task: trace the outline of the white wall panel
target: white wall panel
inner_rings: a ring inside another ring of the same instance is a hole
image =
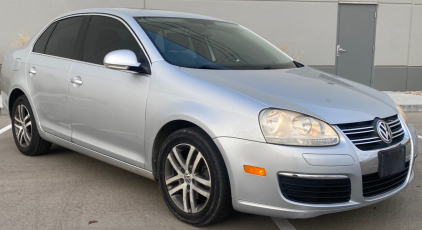
[[[335,65],[335,53],[338,3],[330,3],[297,2],[279,1],[190,1],[168,0],[146,0],[146,9],[158,9],[178,11],[200,14],[219,18],[239,23],[255,32],[279,47],[289,45],[287,54],[299,53],[303,51],[303,56],[298,60],[308,65]]]
[[[413,8],[412,21],[411,40],[410,45],[409,66],[422,66],[422,5],[414,5]]]
[[[405,3],[409,4],[412,3],[412,0],[266,0],[264,1],[286,2],[363,2],[368,3],[366,2],[385,3],[398,3],[402,4]],[[257,2],[262,1],[264,0],[190,0],[193,1],[259,1]],[[422,1],[422,0],[413,0],[416,1]],[[149,0],[152,1],[156,1],[154,0]]]
[[[412,0],[340,0],[337,2],[362,2],[366,3],[370,2],[377,3],[390,3],[407,4],[411,4],[412,2]]]
[[[60,15],[70,11],[87,8],[115,7],[144,8],[144,0],[61,0],[47,0],[27,1],[5,0],[1,0],[0,19],[0,63],[2,62],[5,51],[11,49],[11,44],[18,38],[17,34],[23,31],[32,36],[39,32],[46,24],[54,18]]]
[[[409,38],[410,23],[411,5],[397,4],[380,4],[378,8],[378,13],[376,34],[375,55],[375,66],[382,65],[391,65],[395,66],[400,65],[407,65]]]

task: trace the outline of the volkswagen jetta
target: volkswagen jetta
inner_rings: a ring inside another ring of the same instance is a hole
[[[29,157],[47,153],[52,143],[71,149],[157,181],[166,204],[173,214],[183,221],[198,226],[214,223],[226,217],[234,210],[256,214],[289,218],[305,218],[362,207],[381,201],[400,192],[414,178],[412,168],[417,152],[416,132],[401,109],[386,95],[369,87],[312,68],[299,63],[253,32],[238,24],[204,16],[176,12],[126,9],[91,9],[72,12],[56,18],[21,48],[9,51],[5,55],[0,78],[2,102],[12,121],[13,136],[18,150]]]

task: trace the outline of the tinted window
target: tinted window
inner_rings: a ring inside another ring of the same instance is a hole
[[[273,69],[296,68],[296,66],[290,58],[278,49],[261,38],[243,27],[236,24],[224,22],[198,19],[178,18],[141,17],[136,19],[166,61],[177,66],[193,68],[232,69]]]
[[[78,59],[78,40],[80,28],[83,21],[83,17],[73,17],[59,21],[47,44],[45,51],[45,54],[67,58],[72,59]]]
[[[104,58],[109,52],[117,50],[126,49],[133,51],[137,55],[139,63],[146,61],[144,54],[139,45],[132,34],[124,24],[117,20],[109,17],[99,16],[92,16],[88,29],[83,53],[82,61],[103,65]]]
[[[42,53],[44,53],[46,45],[57,23],[56,21],[55,23],[51,24],[44,32],[39,38],[37,42],[35,44],[33,50],[33,52]]]

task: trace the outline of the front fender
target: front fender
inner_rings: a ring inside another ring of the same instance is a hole
[[[145,169],[152,170],[152,162],[153,146],[155,138],[162,127],[169,122],[176,120],[181,120],[190,122],[202,128],[211,138],[224,137],[232,137],[250,140],[260,142],[266,142],[259,126],[258,118],[260,111],[267,107],[264,104],[233,91],[194,77],[182,72],[179,67],[173,66],[163,61],[159,61],[154,63],[147,103],[146,118],[145,145],[145,152],[146,156]]]

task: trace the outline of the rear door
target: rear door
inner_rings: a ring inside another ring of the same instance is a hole
[[[80,33],[85,17],[80,16],[63,19],[52,24],[44,31],[35,44],[33,50],[29,55],[26,66],[28,73],[27,78],[30,94],[37,112],[39,121],[42,129],[46,132],[67,140],[71,141],[71,129],[68,98],[69,74],[74,58],[76,60],[81,53],[81,37],[84,33]]]
[[[132,50],[137,56],[140,63],[148,61],[137,39],[124,22],[116,18],[105,16],[92,16],[88,28],[81,62],[74,62],[70,75],[70,79],[74,79],[81,84],[70,85],[69,90],[72,131],[72,141],[77,144],[120,160],[143,168],[144,160],[144,148],[145,111],[147,95],[150,81],[149,75],[111,69],[104,67],[103,62],[105,55],[112,51],[124,49]]]

